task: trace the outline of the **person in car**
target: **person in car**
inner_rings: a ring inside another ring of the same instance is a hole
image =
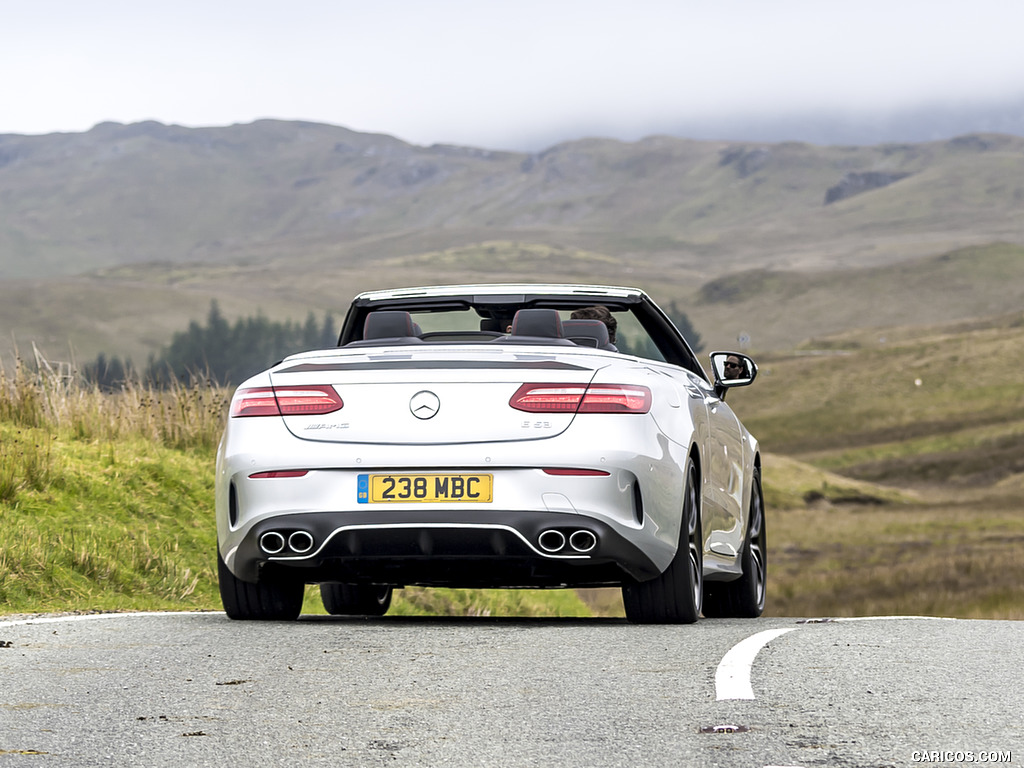
[[[725,380],[748,378],[749,373],[743,360],[735,355],[729,355],[723,365],[724,373]]]
[[[609,342],[615,345],[616,337],[617,320],[605,306],[601,305],[596,305],[589,307],[584,307],[573,311],[570,316],[572,320],[594,319],[602,321],[607,326],[609,337]]]

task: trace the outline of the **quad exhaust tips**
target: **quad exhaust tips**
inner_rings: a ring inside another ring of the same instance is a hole
[[[563,530],[555,529],[548,529],[541,532],[537,539],[540,549],[549,554],[564,553],[573,553],[586,554],[595,549],[598,543],[597,537],[592,531],[584,529],[575,530],[567,534]]]
[[[259,547],[265,555],[291,554],[305,554],[311,551],[315,545],[315,540],[311,534],[303,530],[297,530],[288,533],[287,538],[284,532],[274,531],[269,531],[262,534],[259,539]]]
[[[598,537],[593,531],[586,529],[549,528],[541,531],[537,537],[537,545],[543,553],[551,555],[578,555],[587,554],[595,550],[598,544]],[[258,537],[258,546],[264,556],[299,556],[309,554],[316,548],[317,542],[310,532],[302,529],[266,531]]]

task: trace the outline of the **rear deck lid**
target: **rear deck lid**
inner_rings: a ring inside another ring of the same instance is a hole
[[[342,352],[290,358],[270,373],[273,387],[333,387],[344,405],[327,414],[282,416],[289,430],[300,439],[344,443],[431,445],[543,439],[562,434],[572,421],[576,412],[529,412],[512,407],[510,401],[524,384],[535,383],[587,386],[603,362],[586,354],[566,355],[459,347],[415,351]]]

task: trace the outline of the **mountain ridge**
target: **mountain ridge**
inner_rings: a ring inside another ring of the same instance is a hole
[[[798,323],[768,311],[774,299],[792,301],[793,291],[773,298],[774,280],[763,281],[738,320],[735,307],[701,300],[702,285],[759,273],[827,275],[813,286],[819,309],[830,286],[827,274],[919,264],[930,275],[929,259],[964,249],[1024,245],[1024,138],[999,134],[972,134],[934,142],[852,146],[691,140],[656,135],[634,142],[595,138],[563,142],[536,153],[508,152],[438,144],[423,148],[390,136],[310,122],[263,120],[228,127],[188,128],[158,123],[103,123],[84,133],[0,137],[0,326],[20,345],[35,339],[63,348],[69,340],[80,354],[146,354],[204,312],[215,297],[229,317],[263,311],[273,318],[303,318],[308,311],[339,313],[359,290],[389,286],[485,280],[550,280],[638,285],[662,300],[680,299],[708,317],[697,328],[710,341],[722,317],[755,328],[774,321],[789,331],[761,337],[774,346],[799,344]],[[810,325],[819,323],[796,303],[785,309]],[[867,325],[874,294],[844,298],[863,305]],[[887,311],[886,323],[914,322],[909,310],[902,316]],[[877,282],[865,278],[845,283],[879,291]]]
[[[797,232],[808,243],[852,259],[859,249],[845,241],[868,226],[884,250],[916,233],[950,236],[987,224],[983,240],[1014,239],[1024,182],[1024,137],[975,135],[939,142],[858,147],[823,147],[795,142],[766,145],[650,137],[631,144],[610,139],[585,139],[559,144],[534,155],[445,146],[419,147],[382,134],[365,134],[322,124],[265,120],[226,128],[191,129],[151,122],[126,125],[104,122],[85,134],[0,138],[0,278],[80,273],[117,264],[162,261],[231,262],[264,258],[267,247],[301,257],[326,247],[344,258],[361,239],[424,231],[449,234],[450,246],[466,243],[465,233],[491,229],[501,236],[538,231],[542,241],[571,236],[580,246],[613,252],[675,252],[710,274],[705,254],[745,266],[786,266],[782,254]],[[898,180],[825,205],[830,190],[852,174],[883,174]],[[959,199],[942,198],[940,185],[964,187],[963,163],[986,188]],[[867,197],[894,207],[899,217],[873,218]]]

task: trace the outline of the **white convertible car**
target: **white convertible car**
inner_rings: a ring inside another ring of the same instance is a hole
[[[318,583],[326,610],[333,614],[381,615],[388,610],[393,589],[408,585],[508,588],[621,587],[627,616],[632,622],[692,623],[701,616],[757,617],[765,607],[766,535],[758,444],[724,401],[728,388],[751,384],[758,372],[753,360],[737,352],[713,352],[709,377],[669,318],[639,289],[594,286],[519,284],[425,287],[363,293],[353,300],[336,347],[294,355],[244,382],[235,393],[217,457],[216,504],[220,590],[226,614],[235,619],[294,619],[300,614],[305,584]]]

